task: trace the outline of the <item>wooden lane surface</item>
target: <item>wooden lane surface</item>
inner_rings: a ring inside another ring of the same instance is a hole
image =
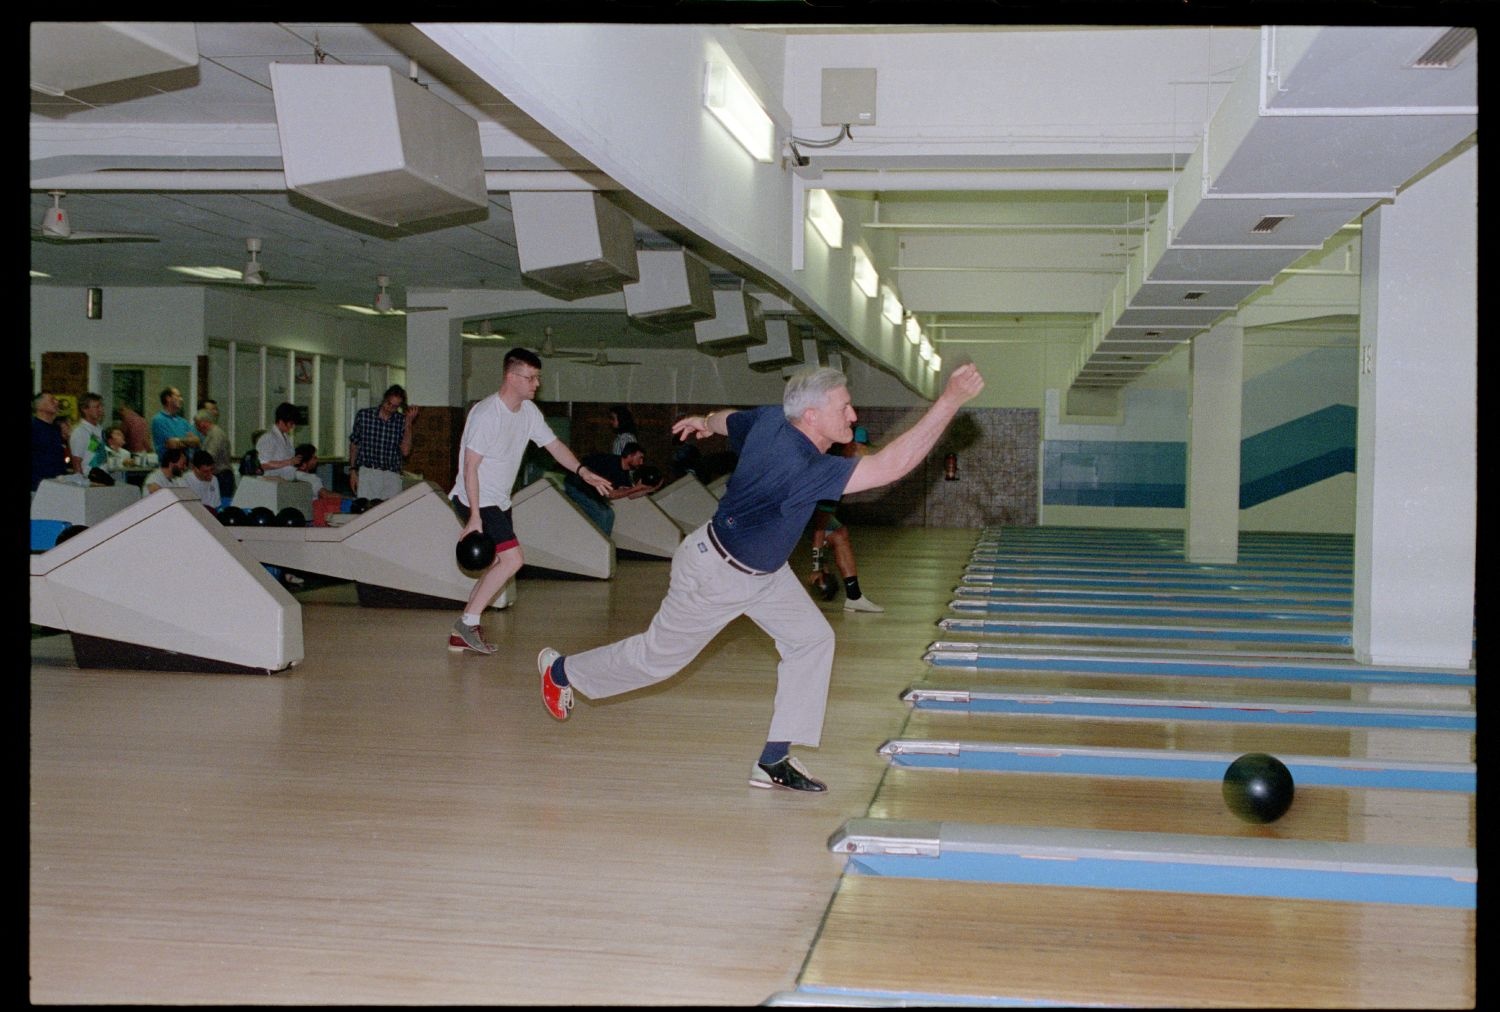
[[[1077,1005],[1099,1003],[1171,1007],[1285,1007],[1462,1008],[1475,1006],[1476,916],[1472,910],[922,880],[850,876],[841,884],[801,979],[802,986],[1010,998]]]
[[[1478,736],[1472,732],[1440,731],[1394,728],[1365,729],[1153,720],[1135,720],[930,711],[913,711],[903,731],[903,737],[945,740],[1133,748],[1173,748],[1182,750],[1233,753],[1260,752],[1373,759],[1454,762],[1475,762]]]
[[[1274,823],[1263,825],[1241,822],[1225,807],[1220,781],[927,769],[893,767],[884,778],[868,815],[872,818],[938,821],[1208,835],[1409,846],[1475,847],[1475,795],[1460,792],[1296,787],[1292,808]]]
[[[847,616],[827,605],[839,642],[822,749],[798,751],[831,788],[823,797],[756,790],[745,779],[765,737],[777,659],[772,642],[746,620],[735,622],[667,686],[600,703],[581,701],[566,725],[549,719],[538,704],[534,655],[547,643],[568,652],[641,631],[666,589],[667,562],[623,561],[613,582],[522,579],[515,607],[485,616],[486,633],[502,647],[493,658],[449,654],[443,645],[456,612],[361,609],[348,585],[302,595],[306,661],[274,677],[78,670],[65,636],[33,640],[31,680],[29,996],[38,1003],[215,1004],[754,1004],[793,986],[844,864],[825,843],[841,823],[864,814],[885,765],[873,750],[907,720],[897,694],[918,674],[941,588],[950,583],[974,532],[854,531],[863,585],[888,614]]]

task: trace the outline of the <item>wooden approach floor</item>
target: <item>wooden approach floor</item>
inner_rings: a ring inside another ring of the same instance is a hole
[[[545,644],[570,652],[640,630],[666,588],[666,561],[622,560],[614,581],[523,579],[515,607],[486,619],[497,656],[450,655],[442,646],[455,612],[361,609],[348,585],[302,593],[306,661],[286,673],[264,677],[79,670],[65,636],[32,640],[30,734],[30,998],[34,1003],[255,1004],[751,1004],[810,987],[1120,1004],[1446,1006],[1474,998],[1474,912],[1258,899],[843,877],[845,858],[829,853],[827,838],[851,817],[1006,820],[1020,824],[1254,834],[1430,846],[1474,846],[1474,798],[1393,791],[1375,803],[1323,788],[1273,829],[1227,826],[1213,785],[892,769],[875,749],[898,736],[1236,749],[1238,731],[1193,724],[913,713],[898,694],[931,674],[921,659],[977,536],[975,531],[856,531],[863,587],[888,613],[854,616],[824,605],[840,640],[822,749],[799,752],[832,789],[823,797],[754,790],[744,780],[764,737],[777,657],[769,639],[740,619],[667,686],[599,704],[581,700],[567,724],[552,722],[537,701],[534,655]],[[1422,732],[1386,732],[1374,748],[1358,732],[1281,728],[1288,752],[1424,754]],[[1246,950],[1268,953],[1247,967]]]

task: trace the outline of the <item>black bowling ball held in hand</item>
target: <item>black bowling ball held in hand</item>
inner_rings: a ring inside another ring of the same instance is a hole
[[[635,482],[649,487],[659,485],[662,480],[662,474],[659,468],[652,465],[643,465],[634,471],[633,475]]]
[[[1235,816],[1246,822],[1262,824],[1273,822],[1281,817],[1292,805],[1295,788],[1291,773],[1283,763],[1274,757],[1263,753],[1251,753],[1240,756],[1227,768],[1223,781],[1223,796],[1227,806]]]
[[[493,563],[496,552],[495,540],[482,532],[476,531],[468,534],[456,544],[456,559],[460,568],[471,571],[485,570]]]

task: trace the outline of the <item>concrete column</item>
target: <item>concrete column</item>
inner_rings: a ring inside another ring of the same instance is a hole
[[[1361,662],[1467,668],[1471,661],[1474,621],[1476,531],[1477,331],[1477,148],[1472,148],[1409,186],[1392,204],[1373,211],[1363,222],[1353,628],[1355,655]]]
[[[457,450],[465,417],[465,409],[461,321],[444,311],[410,313],[406,318],[407,342],[406,388],[409,402],[422,408],[413,435],[412,453],[406,462],[406,468],[432,482],[445,492],[451,487],[457,472]],[[385,387],[372,388],[373,396],[378,397]]]
[[[1187,560],[1204,563],[1233,563],[1237,561],[1240,497],[1241,410],[1243,375],[1243,329],[1237,318],[1228,319],[1193,339],[1190,349],[1190,385],[1187,475],[1187,529],[1185,539]]]
[[[407,342],[406,389],[410,403],[425,406],[463,406],[463,394],[461,321],[450,319],[446,312],[411,313],[406,318]]]

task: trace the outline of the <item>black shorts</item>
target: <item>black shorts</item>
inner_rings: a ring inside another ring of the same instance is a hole
[[[481,506],[480,510],[481,528],[495,543],[497,553],[513,548],[519,547],[519,542],[514,532],[511,513],[509,509],[502,510],[499,506]],[[470,508],[461,502],[457,496],[451,496],[450,502],[461,522],[467,524],[471,514]]]

